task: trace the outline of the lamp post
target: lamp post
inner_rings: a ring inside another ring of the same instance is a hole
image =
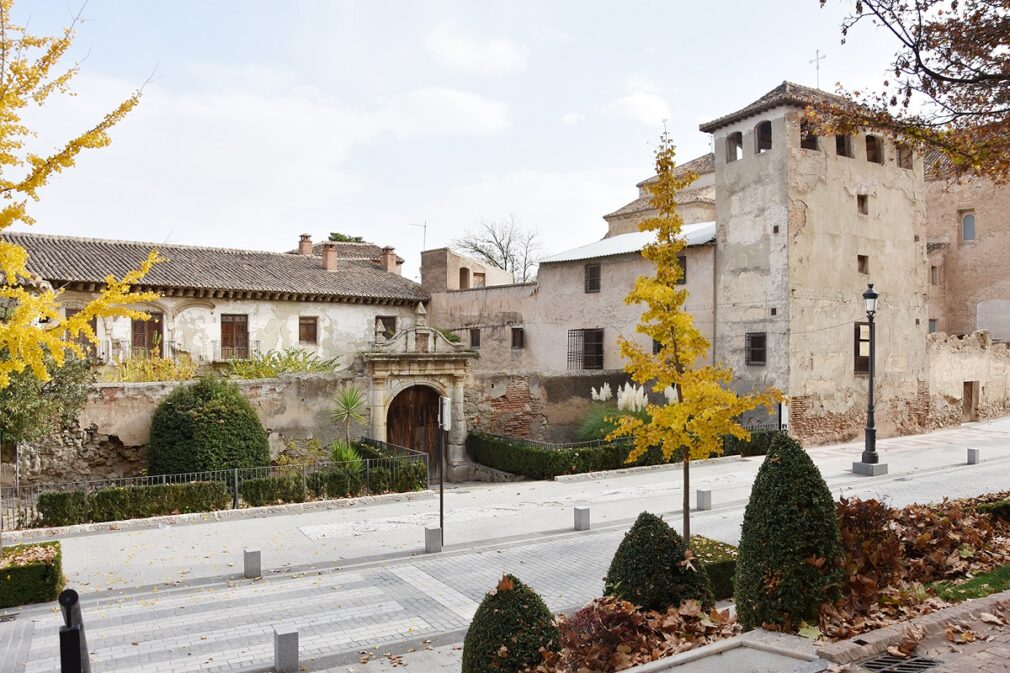
[[[860,463],[853,463],[853,471],[857,474],[861,474],[869,476],[879,476],[887,473],[887,465],[880,463],[875,444],[876,434],[874,410],[875,339],[875,316],[877,309],[877,302],[879,294],[870,283],[862,295],[868,322],[869,334],[868,372],[868,394],[867,417],[865,432],[865,444]]]

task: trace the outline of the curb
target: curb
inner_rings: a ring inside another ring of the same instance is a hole
[[[81,524],[68,526],[4,531],[4,537],[12,543],[34,542],[99,533],[148,529],[178,525],[189,525],[225,521],[250,519],[287,514],[348,508],[393,502],[406,502],[436,498],[436,491],[428,490],[405,493],[393,493],[328,500],[319,500],[307,502],[221,510],[210,512],[179,514],[109,522]]]
[[[552,480],[559,482],[571,482],[586,481],[646,472],[681,470],[683,466],[682,462],[645,466],[637,466],[618,469],[557,476]],[[734,455],[691,461],[692,465],[702,465],[717,464],[727,462],[746,462],[750,457]]]
[[[886,652],[889,646],[899,645],[906,636],[909,626],[913,624],[922,629],[925,637],[944,633],[949,622],[977,618],[981,612],[992,612],[997,605],[1010,606],[1010,590],[982,598],[974,599],[918,617],[857,636],[851,639],[817,647],[817,655],[836,664],[847,664],[865,660]]]

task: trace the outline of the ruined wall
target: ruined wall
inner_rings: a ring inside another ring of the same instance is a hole
[[[19,451],[20,475],[24,483],[64,481],[83,477],[101,479],[140,475],[146,468],[146,446],[149,436],[151,418],[158,403],[181,383],[177,382],[98,384],[79,417],[77,427],[38,444],[22,446]],[[324,374],[287,375],[276,379],[237,381],[240,389],[256,411],[269,435],[271,452],[274,457],[287,450],[290,443],[314,439],[325,445],[337,438],[341,431],[330,418],[335,393],[346,382],[355,381],[359,389],[368,390],[366,381],[346,371]],[[366,430],[363,426],[351,428],[357,436]]]
[[[927,340],[927,352],[929,361],[930,427],[941,427],[960,424],[963,420],[982,420],[1010,415],[1010,345],[993,342],[990,335],[985,331],[973,333],[962,338],[933,333]],[[977,399],[968,401],[967,410],[965,403],[965,383],[977,382]]]
[[[926,228],[929,242],[945,243],[939,269],[945,292],[942,305],[932,308],[929,317],[938,319],[938,329],[953,334],[966,334],[976,330],[987,329],[995,340],[1010,341],[1010,275],[1002,271],[1010,252],[1010,188],[997,186],[985,179],[967,178],[955,184],[944,180],[933,180],[926,183]],[[960,218],[967,210],[975,214],[975,240],[963,240]]]

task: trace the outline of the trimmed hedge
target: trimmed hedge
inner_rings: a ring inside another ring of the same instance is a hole
[[[1010,499],[988,503],[980,504],[975,507],[975,511],[988,513],[1001,520],[1010,522]]]
[[[363,475],[361,470],[350,466],[340,466],[327,471],[310,474],[308,480],[310,489],[317,497],[342,498],[359,496],[363,488]]]
[[[234,383],[221,379],[206,377],[193,384],[179,386],[160,402],[152,418],[148,453],[150,474],[173,474],[268,466],[270,459],[268,437],[255,411]]]
[[[736,547],[726,543],[699,536],[692,536],[689,546],[695,556],[707,572],[715,600],[721,600],[731,598],[734,592],[733,579],[735,573],[737,552]]]
[[[278,477],[268,477],[251,479],[241,482],[239,489],[240,496],[247,504],[253,507],[283,503],[300,503],[306,500],[307,494],[305,486],[300,475],[289,475]]]
[[[104,522],[175,514],[213,511],[227,508],[232,498],[224,482],[208,481],[106,488],[87,494],[82,490],[39,494],[37,508],[44,526],[62,526],[93,522]]]
[[[44,543],[20,545],[5,549],[0,564],[0,609],[55,600],[63,588],[64,580],[62,569],[61,547],[59,542],[48,542]],[[55,552],[50,560],[40,560],[32,559],[31,551],[36,548],[55,548]],[[30,559],[26,561],[15,560],[25,555]]]
[[[658,465],[670,462],[679,462],[679,456],[668,462],[664,457],[658,447],[651,448],[647,453],[632,463],[624,462],[632,446],[628,443],[618,442],[586,447],[566,448],[550,448],[526,445],[519,440],[514,441],[479,432],[473,432],[467,436],[467,449],[470,456],[475,462],[510,473],[523,475],[535,479],[551,479],[560,475],[619,469],[633,466]],[[777,432],[754,432],[751,441],[745,442],[730,436],[725,439],[726,452],[722,455],[737,455],[752,456],[765,454],[774,438],[785,433]]]

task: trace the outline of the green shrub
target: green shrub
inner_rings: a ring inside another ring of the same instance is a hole
[[[86,494],[83,490],[69,491],[42,493],[38,495],[37,506],[42,526],[65,526],[88,522],[88,506]]]
[[[709,578],[715,600],[723,600],[733,596],[733,579],[736,568],[737,549],[729,544],[699,536],[692,536],[690,546],[694,556],[704,568]]]
[[[698,562],[685,563],[687,546],[679,534],[660,518],[647,512],[642,512],[621,543],[613,558],[605,580],[605,593],[644,608],[663,611],[672,606],[678,606],[685,600],[696,599],[706,608],[713,607],[714,601],[711,585],[705,567]]]
[[[632,445],[621,441],[599,445],[582,447],[552,448],[526,445],[521,442],[477,432],[469,435],[467,439],[467,448],[472,459],[479,463],[496,469],[537,479],[552,479],[559,475],[618,469],[636,465],[657,465],[666,462],[658,448],[654,448],[631,464],[625,462]]]
[[[255,507],[285,503],[297,503],[304,502],[307,496],[305,485],[300,475],[287,475],[279,477],[268,477],[251,479],[241,482],[239,489],[241,498],[250,506]]]
[[[726,435],[723,441],[724,449],[722,455],[738,455],[748,457],[766,455],[775,439],[780,436],[789,436],[784,431],[752,431],[750,440],[741,440],[731,435]]]
[[[337,358],[323,360],[316,355],[300,348],[287,348],[287,349],[257,354],[245,359],[232,359],[228,361],[228,375],[244,379],[272,378],[288,373],[302,373],[325,372],[336,370],[337,364]]]
[[[1003,521],[1010,522],[1010,499],[995,502],[980,504],[975,507],[975,511],[988,513]]]
[[[225,483],[213,481],[174,483],[142,486],[114,487],[98,490],[88,496],[88,505],[90,520],[96,522],[115,521],[175,514],[213,511],[229,507],[230,497]]]
[[[4,549],[0,561],[0,609],[55,600],[62,589],[64,581],[62,569],[61,550],[59,541],[15,546]]]
[[[148,450],[151,474],[183,473],[266,466],[270,459],[267,435],[254,410],[235,384],[221,379],[206,377],[193,384],[179,386],[160,402],[153,416]]]
[[[311,489],[319,497],[339,498],[359,496],[363,486],[361,469],[348,465],[341,465],[325,471],[315,473],[310,476]]]
[[[461,673],[486,673],[493,670],[502,673],[516,673],[541,662],[540,649],[550,650],[557,649],[561,635],[551,613],[539,595],[512,575],[504,575],[495,589],[486,595],[475,613],[464,640]]]
[[[768,624],[795,631],[803,621],[815,621],[821,604],[838,598],[842,575],[841,567],[842,549],[835,503],[817,467],[799,444],[787,436],[777,436],[757,475],[745,513],[735,581],[735,598],[739,620],[747,630]]]
[[[360,471],[364,466],[362,457],[358,449],[343,442],[335,441],[330,445],[330,460],[337,463],[343,463],[356,468]]]

